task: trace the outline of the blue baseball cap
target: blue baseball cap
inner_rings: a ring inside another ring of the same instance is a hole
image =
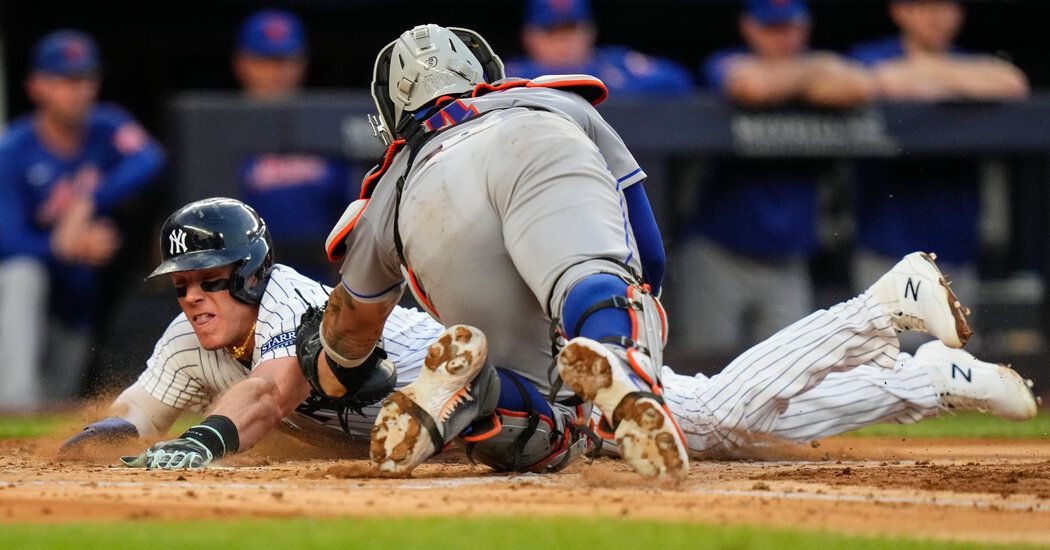
[[[593,17],[589,0],[529,0],[527,4],[525,21],[527,25],[539,27],[547,29],[561,25],[576,23],[583,21],[591,21]]]
[[[98,73],[100,69],[100,63],[96,44],[90,36],[82,32],[69,29],[64,29],[50,33],[39,40],[34,48],[31,59],[31,71],[69,77],[93,75]]]
[[[239,50],[262,57],[288,57],[301,54],[306,48],[306,36],[302,22],[297,16],[290,12],[278,9],[268,9],[256,13],[248,17],[241,26],[238,34],[237,45]]]
[[[804,0],[747,0],[745,9],[747,14],[765,26],[769,26],[793,22],[805,22],[810,20],[810,13]]]

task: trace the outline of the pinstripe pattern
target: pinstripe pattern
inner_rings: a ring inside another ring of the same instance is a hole
[[[299,293],[312,305],[320,306],[326,301],[331,290],[281,264],[276,264],[261,302],[255,336],[256,346],[250,368],[244,367],[224,350],[210,351],[203,349],[184,314],[180,314],[168,327],[158,342],[138,381],[148,393],[166,405],[179,410],[202,410],[208,407],[218,395],[249,376],[252,369],[260,363],[277,358],[295,356],[295,345],[287,345],[307,307]],[[425,314],[413,309],[395,308],[384,328],[384,344],[389,357],[398,367],[398,386],[405,386],[417,377],[430,344],[444,328]],[[365,409],[366,417],[353,418],[350,424],[356,434],[368,436],[378,407]],[[311,417],[326,427],[341,431],[334,411],[318,411]]]
[[[824,437],[878,422],[914,422],[937,413],[937,395],[924,371],[911,367],[911,356],[901,354],[903,361],[895,366],[898,353],[897,336],[876,299],[863,293],[856,298],[826,310],[818,311],[786,328],[741,355],[722,372],[710,378],[678,376],[665,367],[664,382],[665,400],[684,431],[689,449],[698,452],[752,445],[755,435],[772,435],[786,440],[803,441]]]

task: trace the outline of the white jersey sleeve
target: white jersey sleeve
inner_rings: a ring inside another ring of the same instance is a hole
[[[214,394],[206,385],[202,378],[203,350],[198,339],[185,315],[181,313],[168,327],[157,343],[144,371],[137,381],[147,393],[164,404],[180,410],[188,408],[207,406]]]
[[[259,305],[259,311],[255,332],[256,347],[252,363],[252,368],[262,362],[279,358],[295,356],[296,330],[302,316],[308,307],[313,306],[320,307],[328,299],[331,289],[281,264],[276,264]]]

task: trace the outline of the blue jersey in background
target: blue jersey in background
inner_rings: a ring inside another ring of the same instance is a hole
[[[264,153],[245,159],[240,168],[242,200],[257,210],[270,229],[276,250],[282,262],[315,279],[330,282],[335,270],[327,263],[323,243],[347,204],[357,198],[359,184],[350,165],[344,161],[306,153]]]
[[[817,249],[817,184],[828,163],[822,161],[800,160],[721,159],[713,165],[710,175],[702,183],[699,205],[695,217],[687,222],[684,228],[687,234],[702,235],[736,252],[763,257],[809,256]],[[731,57],[750,54],[743,48],[721,50],[710,56],[700,70],[709,89],[724,93]]]
[[[50,247],[51,232],[75,195],[89,193],[95,198],[97,216],[109,216],[126,200],[139,193],[158,175],[165,162],[163,150],[132,117],[115,105],[97,105],[88,117],[83,143],[79,152],[69,157],[54,154],[39,138],[32,114],[23,116],[10,125],[0,141],[0,259],[16,256],[33,256],[45,261],[50,266],[52,307],[65,321],[75,324],[91,324],[97,311],[97,273],[95,268],[63,263],[53,256]]]
[[[978,249],[978,227],[980,192],[980,168],[978,162],[970,157],[928,159],[916,158],[866,160],[857,162],[857,239],[860,246],[886,256],[899,257],[917,250],[935,251],[942,262],[965,264],[975,261]],[[871,68],[885,62],[901,59],[906,56],[900,36],[857,45],[849,52],[852,58]],[[964,51],[953,48],[952,55],[967,55]]]
[[[613,97],[618,97],[617,92],[628,94],[639,93],[654,94],[678,94],[687,93],[693,90],[693,82],[688,70],[673,61],[654,57],[619,46],[603,46],[595,49],[595,53],[588,62],[576,67],[556,67],[539,64],[526,57],[511,60],[506,63],[506,76],[531,79],[548,74],[585,74],[597,77],[603,81]]]

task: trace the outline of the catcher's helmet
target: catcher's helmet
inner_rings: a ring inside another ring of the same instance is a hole
[[[273,244],[266,224],[254,209],[240,201],[229,198],[210,198],[191,203],[177,210],[163,224],[160,237],[161,263],[146,279],[175,272],[190,271],[235,264],[230,277],[229,294],[238,301],[248,304],[257,304],[261,300],[274,263]]]
[[[430,24],[418,26],[401,34],[399,38],[382,49],[376,60],[372,84],[372,94],[380,119],[373,122],[378,137],[388,144],[399,132],[399,125],[405,112],[411,112],[442,96],[453,96],[470,91],[478,84],[502,79],[505,75],[503,63],[479,34],[467,29]]]

